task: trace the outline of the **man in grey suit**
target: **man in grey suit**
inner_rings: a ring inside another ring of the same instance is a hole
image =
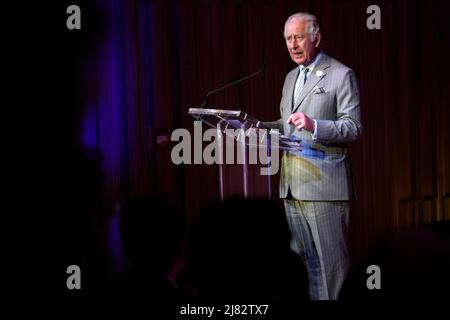
[[[301,141],[302,150],[297,152],[283,152],[280,180],[280,197],[284,199],[287,218],[292,232],[292,247],[305,261],[310,280],[310,298],[315,299],[337,299],[340,289],[349,267],[348,253],[346,244],[349,210],[348,201],[354,197],[351,173],[347,156],[347,143],[358,139],[361,135],[359,90],[354,72],[348,67],[328,56],[322,51],[320,45],[321,37],[320,28],[315,16],[305,13],[297,13],[287,19],[284,29],[284,36],[291,59],[300,65],[287,74],[283,88],[280,106],[281,120],[269,123],[283,134]]]

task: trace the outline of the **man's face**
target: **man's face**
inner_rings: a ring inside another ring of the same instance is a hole
[[[320,41],[320,33],[318,33],[313,41],[311,41],[311,37],[306,33],[306,24],[304,21],[294,20],[286,24],[284,34],[288,51],[290,55],[292,60],[299,65],[308,65],[313,59],[317,53]]]

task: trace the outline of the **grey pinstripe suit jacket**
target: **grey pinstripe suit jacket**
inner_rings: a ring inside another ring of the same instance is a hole
[[[292,70],[285,79],[280,106],[281,119],[271,123],[272,127],[278,128],[282,134],[287,135],[302,141],[303,148],[301,152],[284,152],[282,159],[280,182],[280,197],[285,198],[290,190],[294,198],[301,200],[329,201],[334,200],[351,200],[354,196],[354,187],[347,155],[347,143],[358,139],[362,132],[362,125],[360,119],[360,104],[358,84],[353,70],[323,53],[322,57],[308,77],[301,92],[299,105],[293,105],[293,95],[294,87],[299,71],[299,67]],[[286,122],[289,116],[295,112],[303,112],[308,116],[317,121],[317,140],[312,140],[312,134],[304,130],[300,131]]]

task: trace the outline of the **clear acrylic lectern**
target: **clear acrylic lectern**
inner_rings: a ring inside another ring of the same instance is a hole
[[[224,196],[223,181],[223,135],[229,136],[232,132],[232,138],[238,142],[238,148],[241,148],[241,157],[243,180],[243,185],[244,197],[248,197],[248,154],[247,147],[266,148],[268,160],[272,152],[279,152],[280,150],[289,151],[301,151],[301,145],[299,140],[292,140],[288,137],[280,134],[278,130],[274,130],[269,126],[240,110],[226,110],[214,109],[190,108],[188,113],[194,117],[197,121],[201,121],[216,129],[216,137],[217,149],[220,153],[218,156],[219,182],[220,196],[223,201]],[[269,197],[271,196],[271,175],[267,174],[268,189]],[[276,140],[276,144],[271,142]]]

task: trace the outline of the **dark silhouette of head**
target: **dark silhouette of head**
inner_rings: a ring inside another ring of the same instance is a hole
[[[406,301],[428,299],[439,299],[450,296],[450,240],[447,227],[447,232],[445,236],[443,225],[438,224],[434,225],[427,225],[414,228],[403,228],[387,232],[381,236],[371,249],[365,262],[350,272],[339,295],[341,300],[355,300],[395,301],[402,300]],[[380,270],[380,281],[381,289],[368,289],[366,283],[369,275],[366,268],[371,265],[377,265]]]
[[[170,206],[166,200],[162,197],[145,197],[134,200],[124,207],[122,213],[120,223],[120,230],[123,242],[125,252],[129,259],[134,271],[147,273],[151,272],[158,273],[169,274],[175,259],[181,255],[181,245],[184,234],[184,219],[178,211]]]
[[[284,212],[273,201],[261,199],[242,199],[234,198],[205,207],[191,227],[187,249],[188,273],[193,285],[201,297],[214,300],[219,300],[232,298],[244,301],[256,300],[281,301],[287,297],[300,300],[308,298],[308,280],[305,267],[298,257],[290,250],[290,235]]]

